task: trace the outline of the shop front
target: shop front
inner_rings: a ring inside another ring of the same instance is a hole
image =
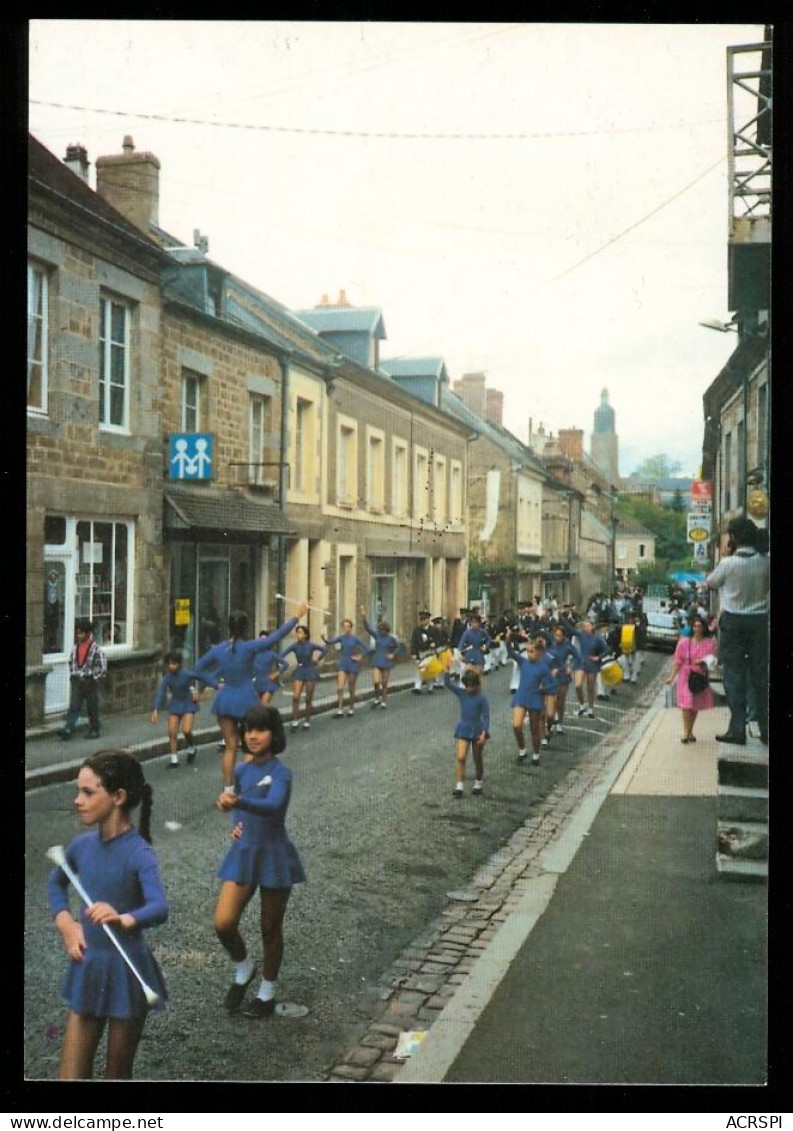
[[[132,611],[134,604],[135,519],[119,517],[115,518],[72,515],[47,515],[45,522],[42,664],[48,669],[44,689],[45,715],[66,711],[69,699],[68,657],[75,641],[75,623],[82,619],[92,621],[94,636],[109,657],[129,651],[132,645]]]
[[[278,538],[291,532],[286,518],[278,508],[236,490],[204,487],[167,489],[165,500],[164,528],[169,562],[168,647],[182,652],[185,666],[190,666],[213,645],[228,638],[228,619],[230,612],[245,612],[252,637],[269,623],[276,589]]]

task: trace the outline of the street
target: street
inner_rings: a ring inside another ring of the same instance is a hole
[[[668,657],[648,652],[639,688],[624,687],[608,704],[596,703],[597,720],[567,718],[564,737],[555,739],[539,767],[517,766],[509,716],[508,669],[500,670],[485,681],[493,721],[485,758],[485,793],[478,799],[470,794],[473,767],[469,767],[465,799],[454,801],[452,734],[458,715],[457,698],[442,690],[420,699],[406,691],[392,697],[386,713],[361,704],[354,719],[319,716],[310,733],[288,731],[284,760],[295,773],[287,827],[303,861],[309,882],[294,889],[285,922],[285,955],[278,985],[278,999],[307,1006],[308,1016],[257,1022],[226,1015],[221,1004],[230,976],[230,963],[213,935],[212,914],[218,887],[215,872],[229,842],[229,820],[213,807],[220,788],[219,755],[213,744],[202,746],[195,767],[168,772],[166,757],[147,762],[144,769],[155,793],[152,832],[171,909],[169,923],[147,935],[170,988],[170,1011],[149,1018],[136,1062],[136,1079],[321,1081],[368,1025],[382,988],[378,981],[400,952],[437,917],[449,891],[463,887],[600,739],[633,726],[659,686],[656,677],[667,668]],[[74,783],[34,789],[27,794],[26,1075],[30,1080],[55,1078],[65,1009],[59,993],[66,962],[46,904],[47,846],[67,843],[81,830],[72,809]],[[259,962],[258,915],[251,904],[241,926],[251,952]]]

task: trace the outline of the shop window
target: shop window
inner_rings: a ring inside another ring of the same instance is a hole
[[[81,520],[76,525],[78,558],[76,584],[75,618],[89,618],[94,624],[94,636],[103,646],[126,645],[131,642],[130,598],[132,575],[132,533],[131,524],[124,522]]]
[[[27,358],[27,407],[30,412],[43,414],[47,413],[48,393],[47,351],[48,347],[48,281],[46,273],[39,267],[28,265],[27,279],[28,289]]]

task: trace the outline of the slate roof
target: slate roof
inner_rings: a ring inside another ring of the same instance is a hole
[[[379,339],[385,339],[386,333],[381,310],[375,307],[334,307],[328,306],[294,311],[294,315],[318,333],[333,332],[365,332]]]
[[[641,536],[648,538],[655,538],[656,535],[638,522],[632,517],[616,512],[615,517],[617,521],[617,535]]]
[[[230,533],[293,534],[294,530],[285,514],[276,506],[235,489],[206,486],[197,487],[169,484],[165,490],[165,499],[172,509],[174,515],[166,516],[166,526],[172,529],[188,529],[222,531]]]
[[[530,450],[516,437],[504,427],[482,417],[469,408],[457,395],[441,385],[440,409],[464,423],[502,449],[513,459],[535,469],[550,486],[557,486],[558,482],[552,477],[544,466]]]
[[[393,377],[433,377],[448,383],[449,378],[443,357],[398,357],[380,361],[379,368],[387,374]]]
[[[31,134],[28,136],[28,177],[30,181],[44,189],[50,189],[83,211],[90,213],[96,220],[111,225],[118,233],[134,238],[141,251],[151,252],[160,257],[164,254],[159,245],[141,231],[102,197]]]

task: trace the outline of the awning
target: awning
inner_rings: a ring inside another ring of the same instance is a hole
[[[165,492],[164,528],[170,535],[181,533],[189,537],[209,535],[249,541],[252,535],[287,535],[295,532],[285,513],[273,504],[241,490],[208,486],[198,487],[169,486]]]

